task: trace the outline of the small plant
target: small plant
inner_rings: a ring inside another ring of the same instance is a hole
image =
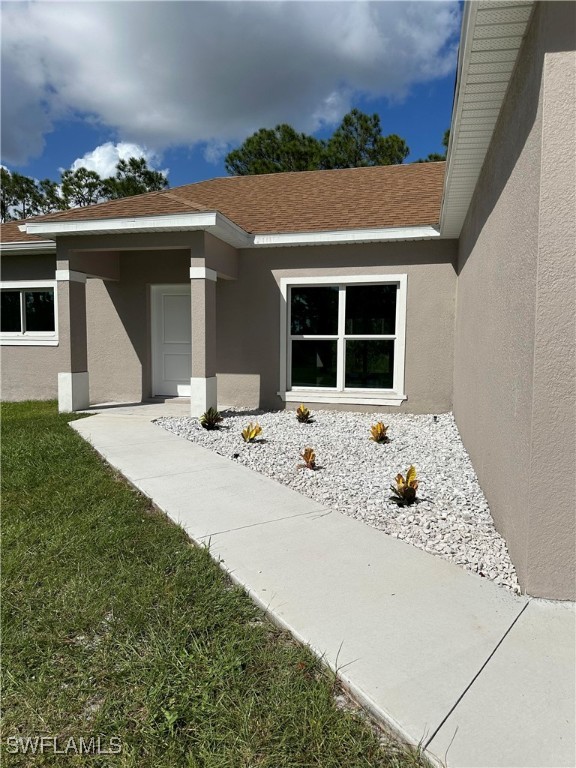
[[[218,429],[218,425],[224,420],[221,415],[215,408],[211,407],[203,414],[201,416],[199,420],[202,427],[208,430],[213,430]]]
[[[316,470],[316,458],[314,450],[311,448],[305,448],[302,454],[300,455],[304,462],[304,464],[298,466],[303,468],[307,468],[311,470]]]
[[[304,404],[301,404],[296,411],[296,417],[299,423],[310,423],[313,421],[312,416],[310,410],[306,408]]]
[[[250,443],[254,442],[256,438],[262,433],[262,429],[258,423],[253,424],[251,422],[242,432],[242,436],[245,442]]]
[[[416,492],[418,488],[418,483],[416,470],[414,466],[410,466],[406,474],[406,479],[399,473],[396,477],[396,486],[391,485],[390,488],[393,494],[390,498],[400,506],[409,505],[413,504],[416,500]]]
[[[371,440],[379,444],[385,443],[389,441],[387,434],[388,427],[383,424],[383,422],[379,421],[371,427],[371,435],[370,440]]]

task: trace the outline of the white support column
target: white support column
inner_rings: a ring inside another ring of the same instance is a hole
[[[88,372],[60,372],[58,375],[58,409],[60,413],[72,412],[85,409],[89,404],[89,376]]]
[[[197,418],[210,408],[217,408],[216,351],[216,287],[217,273],[213,270],[206,268],[204,259],[192,258],[190,270],[191,292],[192,350],[190,401],[190,414]]]
[[[211,377],[192,377],[190,389],[190,412],[192,416],[199,417],[209,409],[217,407],[217,381],[215,376]]]
[[[67,361],[67,370],[58,373],[58,412],[70,412],[86,409],[89,405],[89,376],[87,367],[86,302],[86,274],[69,269],[68,260],[58,260],[56,273],[58,300],[60,343],[65,349]]]

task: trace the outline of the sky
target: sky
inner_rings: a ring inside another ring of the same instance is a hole
[[[203,3],[190,0],[122,0],[61,2],[57,0],[3,0],[1,5],[2,123],[0,163],[11,170],[33,177],[59,179],[59,170],[83,165],[108,177],[120,157],[145,156],[151,166],[167,172],[171,187],[225,174],[224,155],[258,129],[284,123],[319,137],[329,136],[352,107],[380,115],[383,134],[398,133],[410,146],[409,162],[441,150],[442,132],[450,125],[461,11],[457,0],[411,2],[306,0],[212,0]]]

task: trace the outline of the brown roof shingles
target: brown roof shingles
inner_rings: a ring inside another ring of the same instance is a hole
[[[154,192],[41,216],[44,221],[66,221],[163,215],[213,210],[218,211],[248,232],[256,234],[435,225],[439,219],[445,167],[445,162],[427,163],[320,171],[271,174],[254,176],[223,177],[158,192]],[[18,232],[16,222],[2,226],[0,236],[3,242],[31,240],[31,236]]]

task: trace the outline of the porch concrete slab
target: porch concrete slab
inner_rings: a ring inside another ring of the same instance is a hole
[[[438,754],[448,753],[448,760],[451,765],[479,768],[490,766],[517,768],[573,768],[576,764],[576,613],[574,605],[532,600],[494,654],[486,668],[470,688],[431,743],[430,749]]]
[[[212,536],[209,549],[233,578],[247,589],[255,600],[303,641],[311,645],[334,668],[340,668],[342,677],[359,699],[413,742],[426,741],[435,731],[526,604],[526,597],[517,597],[483,579],[339,513],[289,518],[267,525]]]

